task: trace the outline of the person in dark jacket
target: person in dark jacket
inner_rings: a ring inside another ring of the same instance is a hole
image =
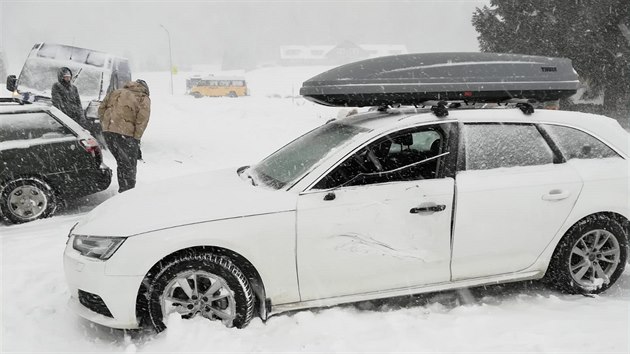
[[[81,102],[78,90],[72,83],[72,73],[70,69],[66,67],[63,67],[58,70],[58,81],[52,87],[51,93],[53,106],[57,108],[85,128],[87,127],[87,122]]]
[[[140,141],[149,122],[151,101],[149,97],[149,88],[145,81],[140,80],[133,82],[127,82],[123,88],[110,92],[99,106],[98,113],[106,143],[117,163],[117,174],[120,193],[135,187],[136,182],[137,162],[140,152]]]

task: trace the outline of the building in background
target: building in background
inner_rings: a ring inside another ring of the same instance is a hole
[[[280,65],[339,65],[359,60],[391,55],[408,54],[406,46],[398,44],[394,45],[360,44],[356,44],[350,41],[345,41],[337,45],[286,45],[280,47]]]

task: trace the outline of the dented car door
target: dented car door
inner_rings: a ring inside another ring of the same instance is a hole
[[[453,208],[454,178],[442,175],[444,161],[453,157],[448,150],[450,135],[457,125],[453,124],[450,130],[439,124],[389,134],[361,149],[341,163],[312,188],[299,196],[297,210],[297,259],[301,301],[398,289],[450,281],[450,249],[451,219]]]

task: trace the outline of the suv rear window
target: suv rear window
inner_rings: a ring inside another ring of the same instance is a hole
[[[542,125],[556,143],[566,160],[577,158],[580,159],[592,159],[614,157],[620,157],[617,153],[605,144],[596,138],[584,132],[574,128],[564,126],[550,125]]]
[[[465,124],[464,129],[466,156],[466,170],[483,170],[506,167],[541,165],[553,163],[553,152],[536,127],[530,124]]]
[[[0,142],[4,142],[20,140],[29,140],[42,138],[47,139],[66,137],[74,137],[73,133],[54,118],[45,112],[27,112],[23,113],[0,114]]]

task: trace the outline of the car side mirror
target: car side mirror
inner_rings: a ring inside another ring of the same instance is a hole
[[[12,92],[16,91],[17,87],[17,79],[15,75],[8,75],[6,81],[6,86],[7,90]]]

